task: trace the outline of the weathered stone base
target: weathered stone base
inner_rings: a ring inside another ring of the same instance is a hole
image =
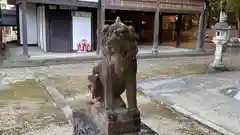
[[[227,71],[228,70],[226,66],[223,64],[222,63],[218,64],[217,64],[213,62],[213,64],[212,62],[209,66],[216,70]]]
[[[97,109],[94,107],[89,109],[91,110],[82,110],[78,111],[78,110],[73,111],[73,115],[74,135],[143,135],[147,134],[156,135],[158,134],[156,133],[148,127],[142,123],[138,115],[136,115],[136,117],[130,115],[122,108],[118,110],[115,110],[115,112],[110,114],[104,111],[104,109]]]

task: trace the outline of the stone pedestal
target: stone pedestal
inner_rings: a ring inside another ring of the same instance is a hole
[[[106,110],[101,107],[89,106],[89,108],[85,110],[75,110],[73,113],[74,135],[141,135],[146,134],[157,135],[157,134],[145,125],[141,123],[140,117],[140,113],[138,112],[130,112],[125,108],[120,108],[116,109],[112,112],[111,113],[106,111]]]
[[[214,39],[213,41],[216,45],[216,49],[214,54],[215,56],[214,61],[209,65],[211,66],[215,69],[224,69],[226,68],[224,64],[223,63],[223,46],[226,42],[226,41],[222,39],[223,40],[219,39]]]
[[[225,70],[226,68],[227,67],[223,64],[219,62],[214,62],[210,64],[211,67],[217,70]]]

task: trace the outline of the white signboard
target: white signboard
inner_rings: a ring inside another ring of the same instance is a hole
[[[91,15],[92,17],[91,12],[85,12],[73,11],[72,14],[72,16],[77,17],[91,17]]]
[[[80,1],[93,2],[98,2],[98,0],[78,0],[80,3]]]
[[[83,14],[87,13],[85,12],[83,13],[79,12],[75,12],[77,11],[73,12],[72,20],[73,30],[73,50],[78,51],[83,50],[85,50],[81,52],[91,51],[91,43],[92,45],[91,36],[91,30],[92,32],[91,23],[91,15],[88,15],[90,14],[84,16]],[[83,46],[88,47],[86,48],[80,48]]]

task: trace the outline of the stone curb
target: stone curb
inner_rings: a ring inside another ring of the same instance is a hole
[[[0,68],[16,68],[29,67],[46,66],[51,65],[70,64],[74,64],[83,62],[87,62],[91,61],[100,60],[101,58],[102,57],[94,56],[75,56],[77,57],[72,57],[54,58],[43,59],[31,58],[28,59],[24,58],[18,58],[6,60],[3,61],[2,65],[0,65]],[[190,51],[188,52],[178,52],[172,53],[168,52],[159,54],[146,53],[142,53],[137,56],[138,59],[143,59],[158,58],[177,57],[189,57],[206,56],[213,55],[213,52],[204,52]]]
[[[61,110],[70,123],[72,124],[73,120],[72,115],[73,109],[69,106],[65,100],[64,96],[54,87],[52,85],[51,86],[49,81],[46,77],[40,76],[42,77],[37,77],[37,78],[40,83],[45,89],[46,91],[50,96],[53,101],[54,105]]]
[[[60,109],[61,109],[67,119],[68,119],[69,123],[74,124],[73,117],[73,110],[67,103],[64,97],[56,88],[52,86],[50,81],[49,81],[47,77],[43,76],[38,77],[37,75],[36,77],[37,79],[40,83],[45,89],[46,91],[50,96],[53,101],[54,105]],[[152,135],[158,135],[153,130],[143,123],[141,123],[142,127],[143,127],[146,129],[142,132],[146,131],[145,132],[149,130],[149,132],[150,130]],[[127,133],[128,134],[123,134],[126,135],[131,135]]]
[[[208,127],[216,131],[225,135],[238,135],[224,128],[217,124],[197,115],[192,113],[189,111],[175,104],[173,105],[169,106],[178,112],[181,113],[187,117],[191,118],[202,124],[206,125]]]
[[[165,98],[164,97],[156,98],[153,96],[149,95],[142,91],[144,90],[141,86],[137,86],[138,91],[142,93],[149,98],[155,101],[159,101],[166,105],[168,107],[174,110],[179,113],[183,114],[186,117],[192,119],[201,124],[206,126],[211,129],[221,134],[226,135],[237,135],[237,134],[230,131],[213,122],[210,121],[198,115],[193,113],[178,105],[171,102]]]

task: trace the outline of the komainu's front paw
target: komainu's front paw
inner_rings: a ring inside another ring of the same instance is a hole
[[[100,100],[102,100],[98,97],[92,99],[89,101],[87,101],[87,103],[92,104],[96,104],[100,103]]]
[[[90,81],[92,83],[95,77],[93,76],[95,75],[88,75],[88,81]]]
[[[92,84],[89,84],[88,87],[89,90],[92,91]]]

